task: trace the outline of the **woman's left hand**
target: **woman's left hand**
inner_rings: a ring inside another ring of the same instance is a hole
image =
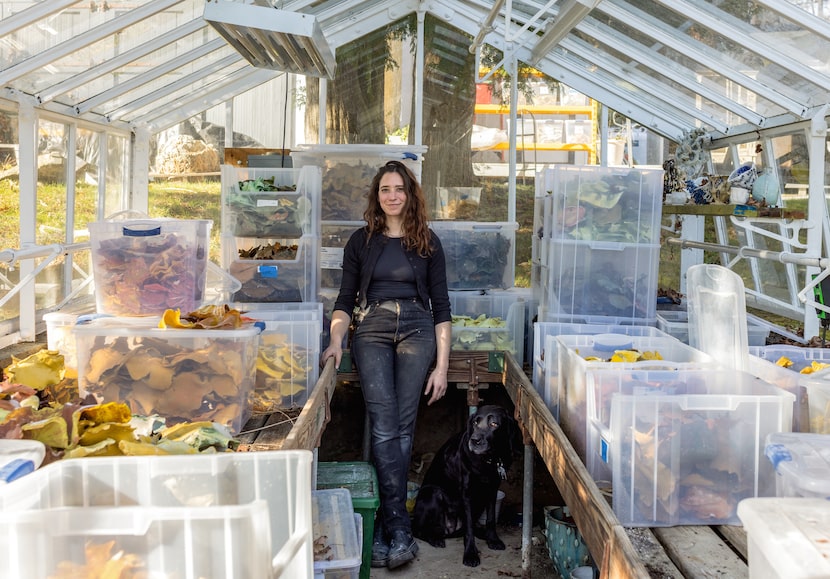
[[[445,395],[448,386],[447,379],[447,370],[440,370],[436,368],[430,373],[425,390],[425,395],[430,397],[427,404],[429,405],[441,399]]]

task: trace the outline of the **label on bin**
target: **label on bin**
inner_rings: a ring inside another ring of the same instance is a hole
[[[261,207],[280,206],[280,199],[258,199],[257,202],[257,207]]]
[[[344,248],[328,247],[324,246],[320,248],[320,267],[323,269],[342,269],[342,266],[344,254]]]
[[[262,278],[278,278],[278,266],[271,265],[269,266],[261,265],[256,269]]]
[[[600,455],[603,462],[608,463],[608,455],[609,445],[607,441],[602,437],[601,442]]]

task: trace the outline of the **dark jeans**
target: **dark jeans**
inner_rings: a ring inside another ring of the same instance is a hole
[[[420,397],[424,389],[427,373],[434,359],[436,350],[435,332],[431,312],[425,309],[418,300],[390,300],[380,303],[371,304],[358,315],[359,324],[353,336],[352,349],[370,422],[373,460],[378,476],[380,496],[379,524],[388,534],[396,530],[411,531],[410,519],[406,509],[407,479],[413,438]]]

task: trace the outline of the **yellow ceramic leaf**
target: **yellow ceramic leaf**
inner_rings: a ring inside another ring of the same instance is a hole
[[[610,360],[612,362],[635,362],[640,360],[640,352],[629,350],[616,350]]]
[[[128,424],[108,423],[104,423],[85,429],[80,436],[79,444],[83,446],[90,446],[95,445],[106,439],[116,442],[124,440],[131,441],[135,439],[135,434],[132,426]]]
[[[663,360],[662,355],[657,351],[643,351],[642,354],[642,360]]]
[[[65,458],[80,458],[94,456],[119,456],[122,454],[115,440],[107,438],[105,438],[94,444],[83,446],[78,446],[69,450],[64,454]]]
[[[95,424],[101,424],[110,422],[119,423],[128,423],[132,416],[130,408],[127,404],[120,402],[110,402],[84,408],[79,411],[81,420],[87,420]]]
[[[776,365],[786,368],[792,367],[793,363],[794,362],[785,356],[781,356],[776,362]]]
[[[57,384],[64,378],[64,357],[57,350],[41,350],[21,360],[12,357],[13,363],[5,369],[5,375],[10,383],[26,385],[36,390],[42,390],[49,386]]]
[[[604,361],[602,358],[594,356],[588,356],[584,358],[587,361],[600,361],[600,362]]]
[[[166,309],[159,323],[158,327],[163,329],[166,328],[193,328],[194,324],[193,323],[181,320],[181,313],[179,309]]]
[[[178,443],[174,445],[166,445],[135,441],[120,441],[118,444],[121,453],[127,456],[167,455],[176,454],[195,454],[196,450],[185,444]]]
[[[296,383],[291,381],[287,380],[280,383],[280,394],[284,397],[290,396],[294,396],[305,389],[305,386]]]
[[[69,448],[69,439],[66,421],[62,416],[53,415],[47,418],[29,423],[22,426],[25,438],[37,440],[48,446],[55,448],[64,449]]]

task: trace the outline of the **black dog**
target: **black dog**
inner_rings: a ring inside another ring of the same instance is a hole
[[[470,418],[466,430],[451,437],[440,449],[431,463],[418,494],[414,508],[413,529],[415,536],[435,547],[445,548],[445,538],[464,534],[464,565],[476,568],[480,563],[479,552],[476,546],[474,524],[486,509],[486,524],[483,536],[491,550],[504,550],[505,546],[496,533],[495,509],[498,488],[512,462],[513,444],[516,434],[515,422],[501,406],[482,406]]]

